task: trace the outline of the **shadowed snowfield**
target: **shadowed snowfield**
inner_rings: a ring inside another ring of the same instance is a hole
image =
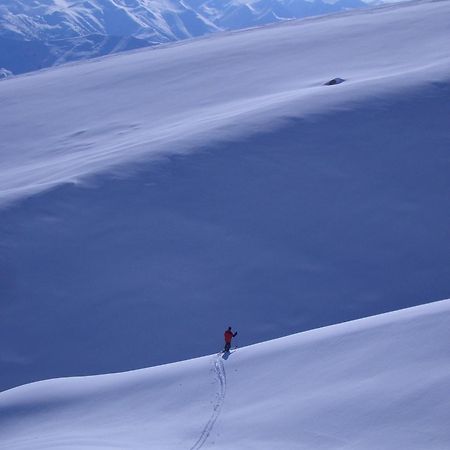
[[[303,333],[239,349],[226,359],[217,355],[121,374],[43,381],[0,393],[0,447],[11,450],[88,449],[175,449],[275,449],[296,450],[327,449],[442,450],[450,447],[449,420],[450,365],[448,346],[450,335],[450,300],[426,305]]]

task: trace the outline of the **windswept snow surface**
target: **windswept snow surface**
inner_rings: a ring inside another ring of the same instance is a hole
[[[159,156],[164,153],[184,152],[206,142],[247,133],[250,126],[269,128],[281,117],[304,117],[308,114],[322,112],[365,98],[372,98],[401,87],[410,89],[424,80],[437,80],[447,77],[450,69],[449,39],[450,1],[412,4],[406,7],[390,7],[329,18],[301,21],[244,32],[222,35],[153,51],[147,50],[60,68],[29,76],[18,77],[0,85],[0,100],[4,112],[0,126],[1,144],[0,202],[4,202],[103,170],[110,166],[143,157]],[[337,75],[349,81],[332,90],[322,84]]]
[[[442,450],[450,448],[450,364],[448,345],[450,338],[450,300],[315,330],[240,349],[226,359],[217,355],[132,372],[83,378],[56,379],[23,386],[0,394],[0,446],[8,450],[89,449],[115,449],[196,450],[200,449],[309,450],[353,449],[364,450]]]
[[[0,212],[0,390],[41,379],[122,371],[209,354],[220,348],[223,327],[237,327],[240,346],[301,331],[448,297],[450,292],[449,123],[450,86],[449,81],[450,1],[397,6],[229,34],[158,49],[135,52],[4,80],[0,84],[0,99],[3,111],[0,127],[0,184],[3,208]],[[335,86],[322,85],[337,76],[347,81]]]

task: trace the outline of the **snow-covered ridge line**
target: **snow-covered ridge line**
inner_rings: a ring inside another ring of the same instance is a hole
[[[398,90],[446,78],[450,65],[446,45],[449,39],[450,1],[442,1],[395,7],[252,30],[242,34],[221,35],[155,51],[141,51],[12,79],[0,85],[0,99],[7,113],[0,126],[2,138],[0,193],[2,204],[56,185],[107,169],[115,165],[174,152],[184,152],[203,144],[247,133],[249,128],[255,129],[271,126],[282,117],[304,117],[312,113],[322,113],[357,100],[369,99],[384,92],[391,95]],[[348,79],[344,84],[332,87],[321,85],[335,75]]]
[[[374,315],[326,326],[304,331],[298,333],[277,338],[237,348],[232,347],[232,351],[237,350],[241,353],[252,352],[258,349],[265,349],[268,347],[287,349],[291,344],[298,345],[299,338],[302,342],[317,342],[321,340],[335,339],[341,335],[352,333],[357,333],[362,330],[370,328],[375,329],[382,326],[395,324],[400,321],[408,322],[413,321],[418,318],[440,314],[450,314],[450,298],[436,301],[402,309]],[[30,386],[51,383],[59,380],[86,379],[95,379],[99,377],[115,377],[126,376],[127,374],[140,373],[158,368],[171,367],[175,367],[180,364],[186,364],[216,356],[214,354],[180,361],[176,361],[166,364],[123,372],[109,373],[85,376],[63,377],[34,382],[21,386],[16,387],[0,393],[0,395],[6,395],[7,392],[11,392],[22,389],[26,386]]]
[[[347,449],[387,449],[402,448],[439,450],[450,445],[448,395],[450,386],[448,352],[450,299],[429,304],[310,331],[239,349],[227,357],[216,355],[131,372],[96,376],[48,380],[15,388],[0,394],[0,444],[11,450],[25,449],[74,448],[171,449],[199,449],[212,444],[217,448],[256,448],[266,450],[278,447],[288,450],[302,448]]]
[[[369,328],[375,329],[382,326],[394,324],[399,321],[413,321],[419,317],[450,312],[450,299],[444,299],[398,310],[370,316],[326,326],[304,331],[299,333],[274,339],[267,341],[250,345],[239,349],[241,351],[247,348],[249,349],[255,347],[270,345],[286,347],[290,341],[294,341],[300,337],[303,342],[320,340],[325,339],[333,339],[343,334],[350,333],[356,333],[362,330]]]
[[[434,2],[449,1],[447,0],[405,0],[392,3],[388,2],[384,3],[376,2],[372,4],[368,3],[371,7],[360,9],[347,9],[340,11],[333,12],[322,15],[316,15],[286,20],[281,24],[277,22],[255,25],[228,30],[219,31],[215,33],[216,37],[221,37],[233,35],[245,35],[259,29],[268,29],[282,25],[287,26],[291,25],[296,26],[300,23],[312,23],[319,21],[359,14],[372,14],[373,11],[382,10],[398,9],[402,7],[409,7],[414,4],[430,3]],[[115,51],[107,54],[95,55],[86,59],[80,59],[61,62],[53,66],[43,67],[35,70],[17,74],[11,73],[10,76],[5,78],[10,79],[11,77],[18,78],[33,76],[37,74],[61,69],[61,63],[65,68],[92,63],[95,64],[100,61],[105,60],[119,56]],[[142,52],[159,51],[175,47],[189,45],[193,42],[199,42],[213,38],[210,34],[206,34],[168,42],[163,42],[153,46],[143,48],[139,46],[120,51],[126,53],[127,55],[138,54]]]

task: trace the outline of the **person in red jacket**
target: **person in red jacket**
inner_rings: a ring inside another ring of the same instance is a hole
[[[232,338],[236,336],[237,334],[237,332],[232,333],[232,328],[230,327],[228,327],[224,334],[225,343],[224,352],[229,352],[230,350]]]

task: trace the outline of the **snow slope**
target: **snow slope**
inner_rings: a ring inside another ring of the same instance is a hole
[[[0,65],[10,70],[11,75],[24,73],[67,62],[91,58],[113,53],[145,47],[149,45],[146,41],[132,37],[111,36],[95,34],[91,34],[86,36],[71,38],[61,39],[54,41],[47,41],[19,39],[0,37]]]
[[[298,450],[323,449],[444,450],[450,447],[450,396],[450,361],[448,357],[450,299],[422,306],[311,331],[240,349],[226,358],[216,355],[132,372],[83,378],[56,379],[23,386],[0,394],[0,446],[8,450],[89,449],[219,449]]]
[[[430,2],[298,22],[103,59],[1,81],[0,96],[4,111],[0,125],[0,177],[4,207],[0,212],[0,390],[45,378],[122,371],[208,354],[218,349],[217,331],[230,324],[240,329],[240,346],[318,327],[445,298],[450,292],[449,129],[448,30],[449,2]],[[334,75],[348,80],[336,86],[321,86]]]
[[[190,150],[203,142],[239,135],[255,124],[266,127],[281,117],[303,117],[312,113],[323,112],[359,99],[370,98],[402,88],[415,86],[426,80],[438,81],[447,77],[450,61],[447,46],[450,2],[443,1],[414,4],[294,23],[223,35],[157,50],[146,50],[42,72],[31,77],[12,79],[0,85],[0,100],[7,112],[0,126],[2,141],[0,184],[0,203],[102,170],[110,166],[139,158]],[[331,89],[321,84],[336,76],[349,79],[347,83]]]

